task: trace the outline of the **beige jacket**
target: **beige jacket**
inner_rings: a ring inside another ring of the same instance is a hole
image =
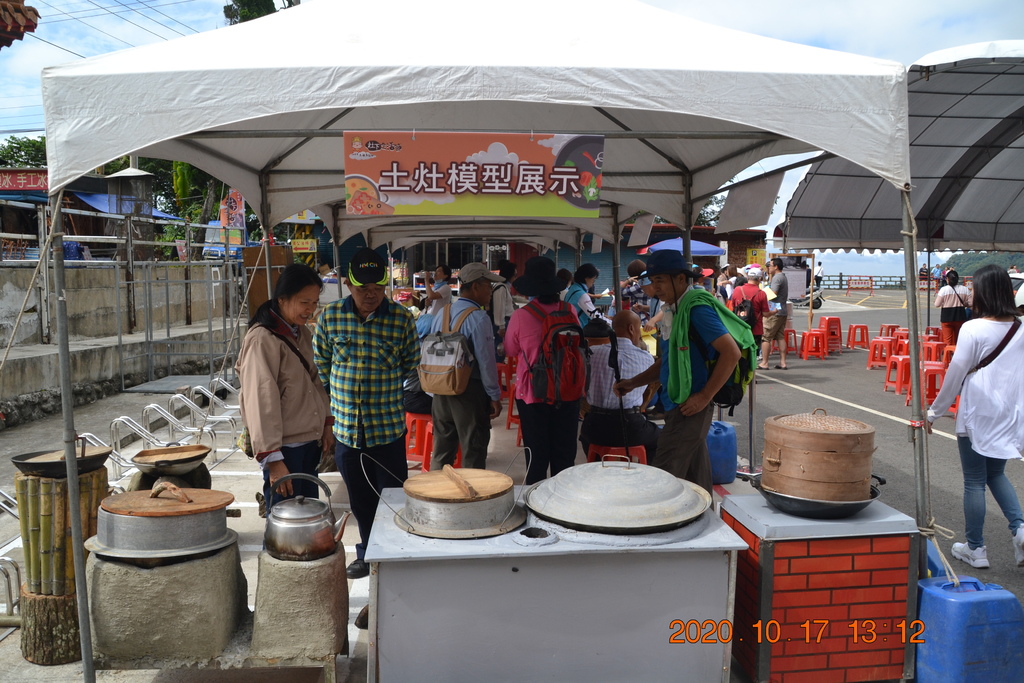
[[[326,420],[330,413],[328,396],[320,380],[313,357],[311,332],[303,325],[294,344],[306,359],[312,372],[307,373],[295,352],[285,347],[286,343],[261,325],[249,330],[243,341],[236,367],[241,385],[240,396],[240,408],[245,425],[249,428],[253,449],[257,456],[279,450],[283,444],[295,444],[318,440],[322,437]]]

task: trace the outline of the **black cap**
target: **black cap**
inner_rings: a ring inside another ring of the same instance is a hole
[[[386,285],[388,280],[386,263],[378,253],[371,249],[365,247],[357,251],[350,261],[348,269],[348,280],[352,286],[360,286],[368,284]]]

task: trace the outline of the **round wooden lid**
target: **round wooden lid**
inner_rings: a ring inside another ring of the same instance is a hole
[[[513,480],[505,474],[488,470],[467,468],[455,469],[446,465],[444,470],[427,472],[408,478],[403,487],[406,495],[419,500],[431,502],[467,502],[485,500],[501,496],[513,488]]]
[[[183,488],[181,490],[192,502],[183,502],[177,499],[168,491],[163,491],[156,498],[150,497],[151,491],[147,490],[122,493],[107,497],[101,501],[101,507],[112,514],[148,517],[161,517],[197,514],[225,508],[234,501],[234,496],[228,492],[205,489]]]

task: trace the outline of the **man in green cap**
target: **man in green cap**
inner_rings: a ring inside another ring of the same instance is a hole
[[[404,308],[386,297],[387,271],[385,260],[371,249],[363,248],[354,255],[348,267],[347,281],[351,295],[327,306],[319,319],[313,341],[315,360],[323,382],[329,389],[336,441],[335,460],[344,479],[361,540],[356,546],[356,558],[347,568],[348,579],[358,579],[370,574],[364,555],[378,501],[378,491],[385,487],[401,486],[407,477],[403,396],[403,379],[419,364],[420,352],[413,316]]]

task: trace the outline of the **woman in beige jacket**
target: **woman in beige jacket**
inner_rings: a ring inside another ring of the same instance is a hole
[[[318,498],[319,488],[314,482],[298,479],[286,480],[275,493],[274,500],[270,501],[270,488],[281,478],[291,473],[305,473],[315,476],[322,453],[333,457],[334,445],[328,395],[321,381],[313,359],[312,336],[306,324],[315,312],[323,282],[314,270],[303,264],[292,264],[283,270],[276,284],[272,298],[259,307],[249,324],[249,329],[243,341],[236,366],[241,384],[240,406],[243,419],[249,430],[254,453],[263,470],[265,499],[271,504],[293,495]]]

